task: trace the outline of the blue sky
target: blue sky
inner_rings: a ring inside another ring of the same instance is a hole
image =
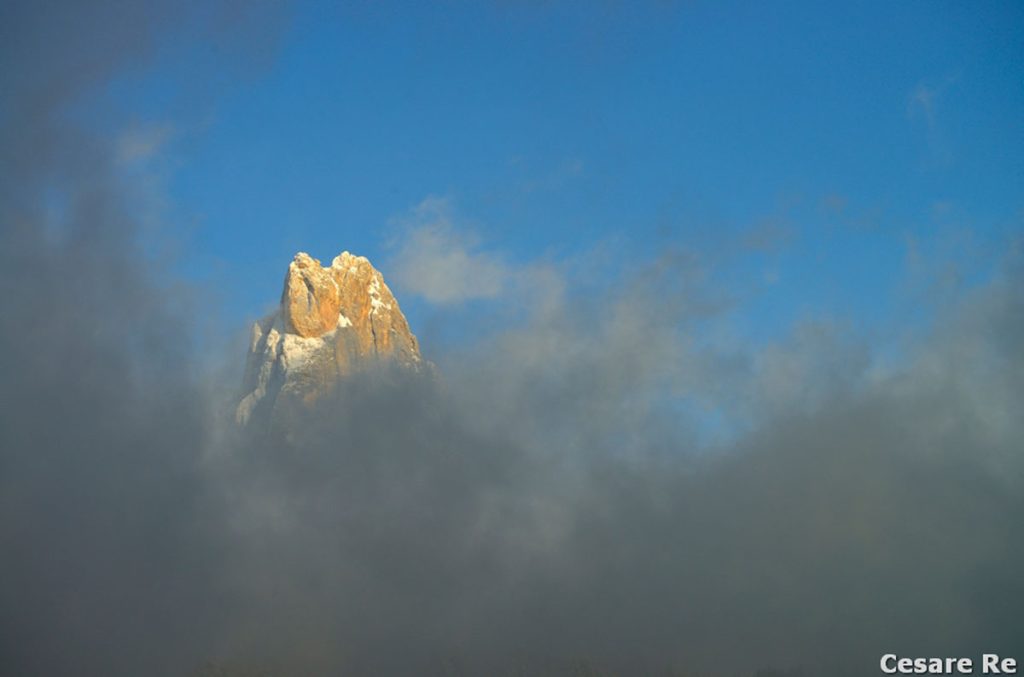
[[[295,4],[276,21],[279,32],[236,35],[230,18],[206,41],[189,40],[189,28],[161,48],[154,61],[112,81],[92,113],[118,108],[110,133],[130,136],[143,174],[155,176],[184,253],[182,267],[197,278],[222,280],[227,318],[240,321],[263,312],[276,299],[286,262],[300,249],[327,260],[343,249],[366,255],[385,269],[411,210],[431,196],[447,201],[456,228],[473,236],[475,249],[514,265],[567,259],[601,245],[620,251],[626,266],[681,247],[731,253],[721,285],[756,294],[744,317],[752,334],[769,333],[805,315],[830,314],[870,327],[906,311],[895,301],[921,257],[958,261],[963,279],[990,266],[1024,219],[1024,10],[1020,3],[610,2],[384,3],[378,6],[314,2]],[[433,310],[408,290],[399,296],[415,323]]]

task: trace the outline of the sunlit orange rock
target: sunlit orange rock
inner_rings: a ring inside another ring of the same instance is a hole
[[[380,274],[366,258],[343,252],[326,267],[306,253],[297,253],[288,268],[279,309],[253,325],[244,381],[244,396],[236,410],[236,420],[244,425],[259,411],[269,414],[282,407],[311,403],[334,388],[339,380],[358,370],[385,362],[417,370],[424,367],[416,337],[412,333],[397,301]]]

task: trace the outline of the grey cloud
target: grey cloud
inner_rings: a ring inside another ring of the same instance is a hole
[[[188,334],[188,322],[167,309],[162,288],[115,238],[54,244],[7,231],[4,262],[3,399],[3,537],[13,554],[3,562],[3,663],[17,674],[185,674],[207,657],[235,675],[250,667],[276,674],[570,674],[587,666],[621,673],[748,674],[767,666],[831,675],[869,673],[883,650],[943,654],[1020,650],[1014,611],[1020,598],[1022,500],[1019,410],[1024,389],[1020,358],[1020,272],[1009,264],[996,281],[943,312],[944,322],[882,377],[866,378],[870,359],[849,361],[842,342],[816,329],[764,350],[694,341],[708,317],[698,291],[676,288],[672,265],[623,273],[602,295],[580,294],[552,268],[548,273],[564,290],[546,307],[458,352],[437,351],[441,384],[386,373],[355,380],[309,413],[290,440],[223,430],[195,373],[199,362],[171,338]],[[710,448],[701,441],[702,413],[686,406],[695,397],[711,412],[755,423]],[[76,270],[76,285],[64,284],[66,270]]]
[[[562,314],[538,315],[520,330],[497,332],[491,342],[441,358],[444,386],[392,376],[353,383],[304,421],[291,447],[264,439],[243,441],[221,472],[245,481],[235,513],[246,526],[235,575],[252,585],[241,598],[254,607],[236,653],[265,664],[329,675],[347,668],[359,674],[443,672],[453,665],[470,674],[568,669],[578,660],[628,675],[675,668],[699,674],[749,674],[766,665],[832,675],[871,673],[884,651],[974,655],[981,650],[1019,651],[1009,599],[1019,599],[1021,491],[1020,422],[1008,414],[1020,404],[1024,383],[1014,342],[1019,336],[1019,274],[1008,268],[998,281],[945,313],[946,328],[920,341],[912,360],[883,378],[866,378],[867,362],[830,365],[827,350],[812,354],[797,374],[831,373],[816,391],[788,406],[786,379],[762,381],[753,365],[747,379],[734,375],[735,389],[755,393],[763,409],[756,425],[724,447],[707,448],[668,393],[698,388],[682,365],[698,362],[674,327],[688,318],[657,306],[632,310],[628,324],[608,321],[603,309],[633,297],[612,295],[600,304],[567,306]],[[786,361],[792,363],[810,338],[798,332]]]
[[[116,150],[65,115],[69,107],[124,68],[143,66],[164,37],[188,19],[190,7],[174,3],[12,2],[0,9],[0,85],[6,94],[0,109],[0,334],[0,537],[5,553],[0,574],[0,673],[27,675],[185,675],[215,650],[224,586],[219,585],[220,510],[206,504],[214,495],[200,471],[209,416],[189,342],[193,327],[172,282],[152,265],[139,243],[139,220],[132,208],[136,188],[116,169]]]

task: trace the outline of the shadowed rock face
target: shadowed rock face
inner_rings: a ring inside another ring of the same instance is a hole
[[[244,426],[254,415],[276,415],[286,408],[311,403],[333,389],[339,379],[360,369],[386,361],[418,370],[423,366],[417,341],[383,277],[366,258],[343,252],[327,267],[305,253],[297,253],[288,268],[279,309],[253,325],[244,381],[244,396],[236,410],[236,420]]]

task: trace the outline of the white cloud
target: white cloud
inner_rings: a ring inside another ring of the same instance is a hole
[[[479,250],[477,240],[470,234],[454,225],[449,201],[443,197],[429,196],[397,222],[403,227],[391,267],[394,271],[394,278],[398,284],[432,303],[443,305],[462,303],[469,300],[494,298],[502,294],[508,285],[512,272],[500,258]]]
[[[174,135],[175,131],[171,124],[165,123],[132,127],[121,134],[116,141],[116,157],[119,164],[124,165],[132,165],[147,161],[156,155]]]

